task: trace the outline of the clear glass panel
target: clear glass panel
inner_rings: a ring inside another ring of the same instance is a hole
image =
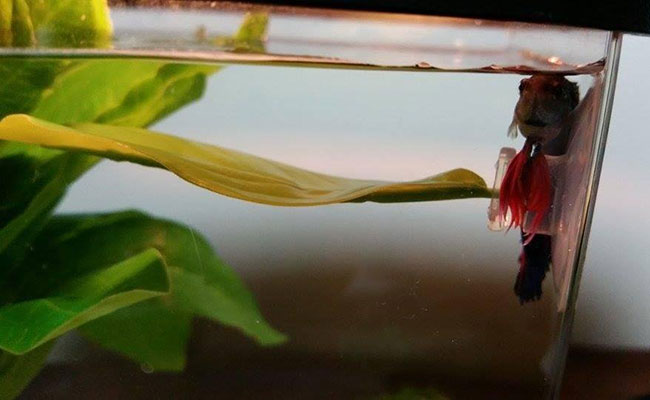
[[[231,5],[225,9],[218,3],[212,5],[198,2],[181,13],[182,3],[170,7],[140,8],[117,6],[112,10],[114,32],[111,47],[114,54],[246,62],[322,63],[371,68],[385,67],[411,69],[425,69],[436,68],[457,70],[468,69],[495,71],[519,69],[523,72],[531,70],[575,73],[597,71],[602,65],[608,33],[604,31],[512,22],[500,22],[442,17],[414,16],[368,13],[278,8],[270,9],[273,16],[265,38],[265,55],[244,54],[236,49],[237,44],[226,39],[236,30],[248,7],[239,9]],[[83,48],[67,53],[73,55],[95,54],[90,49],[92,42],[76,43]],[[58,44],[42,43],[37,47],[41,53],[49,53],[52,47],[63,47]],[[151,4],[137,1],[128,4]],[[41,36],[48,36],[46,32],[41,32]]]
[[[326,62],[397,67],[435,67],[447,69],[476,69],[498,66],[502,67],[523,66],[544,70],[563,71],[601,62],[607,38],[606,32],[518,23],[497,23],[481,20],[468,20],[438,17],[388,15],[316,11],[307,13],[292,10],[275,12],[267,34],[266,52],[282,60],[286,57],[299,56],[306,62],[313,62],[321,58]],[[121,17],[115,25],[116,38],[115,47],[121,50],[152,49],[173,51],[180,47],[213,54],[220,50],[229,50],[225,44],[210,39],[233,31],[242,17],[242,12],[216,13],[204,10],[189,12],[180,18],[173,10],[115,11],[115,17]]]
[[[436,391],[450,398],[543,398],[553,396],[561,376],[582,259],[608,123],[620,38],[611,32],[520,23],[317,10],[226,8],[215,2],[153,2],[164,6],[135,8],[116,1],[110,12],[113,34],[108,40],[53,40],[52,27],[34,20],[34,39],[27,45],[0,48],[0,64],[19,83],[2,91],[2,117],[23,113],[82,131],[86,122],[148,129],[244,152],[312,171],[349,178],[409,182],[456,168],[467,168],[484,180],[486,188],[500,188],[506,167],[525,140],[507,138],[522,78],[566,75],[580,92],[569,113],[551,124],[566,133],[567,142],[546,159],[550,167],[554,203],[537,231],[551,240],[551,268],[543,282],[541,300],[522,304],[513,292],[521,246],[519,228],[504,235],[500,230],[498,198],[459,191],[407,201],[348,203],[309,207],[282,207],[252,203],[225,190],[220,195],[193,185],[162,169],[160,158],[143,160],[144,149],[124,154],[124,142],[105,152],[101,144],[86,151],[136,163],[103,161],[72,184],[61,203],[52,202],[56,214],[112,212],[131,208],[190,227],[193,242],[145,230],[132,234],[98,236],[91,246],[76,246],[80,260],[93,259],[119,239],[135,243],[149,235],[158,239],[151,245],[164,253],[166,243],[196,250],[200,268],[207,266],[200,250],[202,236],[246,284],[262,312],[253,325],[267,322],[290,338],[274,348],[258,345],[241,309],[214,321],[200,319],[176,341],[157,341],[146,336],[158,323],[170,333],[188,316],[187,310],[174,308],[172,300],[163,300],[173,314],[146,314],[147,310],[133,308],[97,331],[81,329],[81,335],[101,345],[90,347],[76,335],[60,338],[43,376],[28,388],[28,394],[82,398],[108,392],[117,397],[318,398],[372,398],[386,393]],[[0,249],[0,257],[16,267],[0,276],[1,287],[17,287],[25,257]],[[188,339],[185,372],[172,375],[159,372],[171,368],[156,351],[173,354]],[[187,157],[171,171],[180,175],[201,157],[179,144],[159,157]],[[221,310],[219,296],[202,298],[190,311],[208,318]],[[174,281],[181,258],[166,259],[177,296],[190,299],[197,293]],[[552,85],[540,85],[536,102],[555,96],[548,112],[554,118],[566,98],[547,93]],[[30,158],[42,151],[44,131],[11,139],[31,142]],[[48,144],[77,155],[87,137]],[[17,193],[30,199],[30,175],[13,183]],[[39,252],[38,234],[15,239],[19,245]],[[52,245],[37,255],[47,264],[64,254]],[[247,34],[236,33],[251,11],[260,18]],[[24,150],[4,141],[0,161]],[[522,133],[522,125],[547,123],[514,115]],[[0,240],[14,229],[1,217]],[[0,314],[16,302],[0,299]],[[134,329],[139,339],[119,341]],[[230,168],[216,162],[217,175]],[[241,289],[230,285],[220,297]],[[13,343],[0,337],[0,350]],[[106,347],[129,357],[111,356]],[[34,176],[50,171],[39,165]],[[199,280],[224,279],[199,274]],[[243,190],[262,190],[244,183]],[[248,169],[240,176],[259,173]]]

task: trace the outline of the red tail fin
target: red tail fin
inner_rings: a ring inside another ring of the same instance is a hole
[[[529,243],[539,226],[543,220],[551,205],[551,199],[552,191],[550,173],[549,167],[546,159],[542,153],[538,152],[530,161],[529,166],[526,170],[526,177],[528,189],[528,196],[526,204],[527,210],[534,213],[533,219],[525,242]]]
[[[527,236],[526,243],[531,240],[545,216],[551,204],[551,197],[552,191],[550,173],[547,161],[542,152],[536,149],[532,157],[533,143],[527,140],[523,148],[512,160],[507,170],[501,185],[499,204],[501,217],[504,219],[509,209],[512,217],[512,221],[509,228],[513,227],[519,227],[523,224],[526,213],[530,212],[534,213],[533,220]]]
[[[526,209],[525,205],[526,199],[526,191],[524,190],[522,178],[529,156],[532,146],[527,140],[523,149],[511,160],[501,185],[499,200],[499,210],[502,218],[505,218],[509,209],[511,213],[512,219],[509,229],[514,226],[517,227],[522,224]]]

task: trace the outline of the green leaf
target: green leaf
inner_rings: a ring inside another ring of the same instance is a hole
[[[79,154],[61,154],[51,158],[47,155],[42,160],[33,154],[17,152],[12,154],[0,157],[0,169],[6,178],[0,186],[0,260],[5,268],[18,262],[16,248],[12,254],[2,254],[13,243],[17,243],[23,247],[28,245],[29,240],[44,222],[46,218],[65,193],[67,186],[84,172],[94,162],[94,158]]]
[[[13,19],[13,0],[0,0],[0,45],[5,47],[11,45],[13,41],[12,21]]]
[[[189,79],[200,80],[200,85],[204,85],[205,75],[200,75],[217,69],[200,66],[180,66],[160,62],[92,61],[71,63],[46,60],[23,62],[16,60],[3,60],[0,65],[13,79],[5,79],[0,84],[0,104],[0,112],[5,114],[17,109],[31,112],[42,117],[56,121],[77,121],[90,120],[100,117],[110,121],[109,113],[119,109],[119,118],[127,119],[132,115],[137,115],[141,123],[147,124],[194,99],[202,93],[203,88],[194,83],[190,92],[184,91],[183,81]],[[0,169],[5,177],[0,188],[0,258],[2,287],[12,286],[21,279],[20,273],[28,268],[22,261],[32,247],[32,241],[46,222],[51,212],[66,192],[67,186],[97,162],[97,158],[77,153],[66,153],[13,142],[0,143]],[[74,321],[51,333],[57,335],[74,326]],[[138,96],[143,85],[156,96]],[[174,369],[183,364],[173,360],[173,364],[163,365],[161,369]],[[147,101],[128,101],[128,106],[123,105],[126,99],[142,99]],[[91,309],[90,318],[100,315]],[[189,321],[184,332],[189,332]],[[184,347],[179,354],[184,357]],[[76,104],[72,108],[64,105]],[[85,98],[80,104],[78,98]]]
[[[29,46],[35,43],[35,37],[34,28],[29,14],[30,12],[29,8],[25,0],[14,0],[13,3],[12,18],[11,29],[12,33],[13,45],[21,47],[25,46]]]
[[[88,60],[71,64],[64,70],[60,72],[42,94],[38,102],[29,113],[36,117],[58,123],[66,123],[95,121],[117,125],[146,126],[202,96],[208,75],[219,70],[220,67],[188,64],[180,64],[146,60]],[[33,61],[38,65],[40,61]]]
[[[162,62],[117,60],[92,60],[72,63],[49,60],[37,60],[30,62],[18,60],[3,60],[0,64],[0,72],[6,72],[10,78],[0,81],[0,116],[21,110],[51,121],[60,122],[90,121],[99,119],[116,123],[149,124],[199,97],[203,91],[206,74],[213,72],[218,68],[195,65],[171,64]],[[17,143],[1,143],[0,148],[0,170],[10,181],[5,181],[0,189],[0,255],[13,242],[23,243],[1,258],[15,265],[19,260],[19,254],[65,193],[67,186],[97,162],[97,158],[74,154],[70,154]],[[29,232],[22,232],[29,227]]]
[[[75,288],[88,291],[92,289],[92,280],[101,276],[99,269],[77,279],[67,292],[62,285],[76,275],[63,273],[54,278],[43,271],[55,269],[51,263],[20,263],[35,252],[31,240],[42,228],[49,214],[64,193],[67,185],[96,162],[96,158],[77,154],[70,154],[15,142],[0,142],[0,170],[5,178],[0,189],[0,302],[0,331],[4,332],[5,324],[15,331],[22,324],[28,334],[13,350],[23,351],[32,343],[41,343],[91,319],[136,300],[138,296],[159,296],[136,289],[109,295],[83,310],[82,306],[92,300],[88,293],[75,292]],[[0,117],[19,112],[29,112],[36,116],[55,122],[75,122],[97,120],[141,126],[154,122],[202,95],[207,74],[215,72],[219,67],[173,64],[152,61],[114,60],[85,60],[81,61],[5,59],[0,60]],[[0,0],[0,45],[22,46],[35,44],[36,37],[40,46],[105,46],[111,34],[106,2],[89,0],[48,2],[40,0]],[[168,322],[167,327],[175,326],[169,340],[158,339],[159,347],[183,349],[189,330],[188,313],[174,309],[175,318],[170,318],[170,310],[159,305],[159,311],[150,310],[142,315]],[[69,309],[57,309],[50,317],[61,318],[59,325],[38,313],[40,306],[47,307],[56,303]],[[164,368],[177,369],[185,355],[179,350],[180,357],[153,361]],[[35,311],[34,318],[26,321],[21,311]],[[77,275],[95,264],[91,263],[75,270]],[[143,354],[142,359],[151,359],[155,353]],[[68,267],[72,258],[58,262]],[[115,266],[103,266],[116,274]],[[68,295],[76,293],[80,298],[68,299]],[[137,305],[128,309],[132,313],[140,309]],[[42,346],[24,356],[28,356],[46,347]],[[53,328],[47,332],[35,326],[48,327]],[[108,315],[119,317],[120,310]],[[123,261],[128,264],[138,259]],[[7,315],[17,319],[6,320]]]
[[[263,319],[259,313],[251,295],[241,287],[238,278],[230,271],[224,272],[222,278],[210,280],[208,276],[178,268],[170,268],[170,275],[174,284],[173,301],[174,306],[187,311],[191,311],[199,315],[239,329],[244,333],[254,338],[261,345],[266,346],[280,344],[286,341],[286,336],[271,328]]]
[[[44,92],[53,85],[54,80],[69,63],[58,60],[48,60],[44,59],[36,60],[14,59],[5,58],[0,60],[0,76],[4,77],[0,81],[0,116],[4,116],[15,113],[26,113],[31,112],[39,101]],[[42,114],[40,117],[56,122],[61,122],[63,121],[53,120]]]
[[[247,13],[241,26],[234,38],[234,46],[236,50],[245,50],[255,52],[264,52],[265,50],[264,42],[268,25],[268,17],[267,13]]]
[[[237,33],[231,36],[217,36],[210,40],[219,48],[239,52],[250,52],[265,53],[265,46],[266,34],[268,26],[268,13],[246,13],[243,21]],[[205,40],[205,27],[196,34],[201,40]]]
[[[80,331],[84,336],[108,349],[118,352],[140,363],[145,364],[158,371],[183,371],[186,361],[186,350],[191,328],[191,313],[168,307],[162,300],[152,299],[114,312],[103,317],[90,322],[80,327]]]
[[[41,46],[64,47],[104,47],[109,45],[112,31],[108,7],[105,0],[59,0],[55,1],[33,0],[0,0],[0,46],[30,46],[36,44]]]
[[[8,47],[11,46],[28,46],[33,44],[35,40],[33,27],[29,13],[29,8],[24,0],[0,0],[0,45]]]
[[[142,60],[102,60],[20,59],[0,59],[0,119],[8,114],[25,113],[53,122],[64,123],[95,121],[99,122],[142,127],[155,121],[202,95],[206,76],[218,71],[220,67],[192,64],[172,64],[160,61]],[[110,21],[105,0],[60,0],[55,2],[39,0],[0,0],[0,43],[7,34],[13,38],[13,31],[10,27],[15,16],[25,14],[25,6],[29,8],[29,21],[24,22],[56,36],[55,31],[62,31],[64,36],[74,36],[76,41],[80,38],[77,28],[94,32],[110,31]],[[263,14],[252,14],[246,16],[237,36],[241,41],[262,41],[268,18]],[[14,2],[20,2],[23,6],[14,6]]]
[[[244,20],[234,38],[235,40],[244,42],[255,41],[263,41],[265,38],[268,25],[268,13],[248,13],[244,16]]]
[[[420,180],[398,183],[343,178],[316,173],[273,161],[216,146],[208,145],[142,129],[94,124],[75,124],[70,127],[53,124],[24,115],[11,115],[0,121],[0,139],[12,140],[61,149],[84,151],[117,160],[126,160],[146,165],[153,165],[165,168],[192,183],[223,195],[258,203],[287,206],[304,206],[363,201],[388,202],[424,201],[474,197],[489,197],[493,196],[481,177],[470,171],[460,168]]]
[[[85,122],[95,121],[99,116],[121,105],[131,90],[155,76],[164,63],[152,61],[130,61],[129,60],[88,60],[72,63],[64,71],[60,71],[52,83],[42,95],[30,114],[39,118],[58,123]],[[38,65],[41,61],[35,60],[33,64]]]
[[[87,60],[75,62],[43,59],[34,60],[6,59],[0,61],[0,73],[5,79],[0,80],[0,117],[17,113],[28,113],[36,117],[56,123],[97,122],[134,126],[146,126],[200,97],[203,93],[207,76],[219,70],[216,66],[170,63],[146,60]]]
[[[32,22],[39,45],[45,45],[59,47],[105,47],[110,43],[112,28],[108,6],[106,0],[60,0],[54,1],[32,0],[26,0],[30,13]]]
[[[137,212],[123,212],[111,214],[54,216],[33,244],[33,249],[25,263],[32,273],[21,277],[32,284],[31,291],[45,291],[53,282],[42,276],[40,265],[48,265],[48,270],[57,265],[65,265],[65,270],[57,272],[58,279],[68,279],[76,274],[116,263],[120,258],[131,257],[147,249],[156,249],[162,256],[170,272],[171,290],[169,295],[119,310],[80,327],[81,333],[103,346],[126,355],[139,362],[148,364],[158,370],[181,370],[185,362],[185,348],[190,328],[190,315],[198,315],[207,317],[241,330],[261,344],[268,345],[282,343],[286,337],[275,330],[263,319],[252,296],[232,270],[219,259],[204,238],[193,230],[177,223],[156,219]]]
[[[0,400],[10,400],[17,397],[37,375],[42,368],[54,342],[48,342],[25,354],[19,356],[0,351]]]
[[[207,76],[218,71],[221,67],[189,64],[178,64],[160,63],[155,75],[134,86],[124,98],[120,104],[113,108],[105,111],[94,120],[98,122],[116,125],[141,127],[149,125],[161,119],[185,105],[198,99],[203,95],[206,84]],[[124,68],[131,68],[135,62],[122,60]]]
[[[0,142],[0,170],[4,176],[3,183],[0,187],[0,261],[5,267],[19,263],[21,253],[63,195],[68,184],[78,177],[95,162],[95,158],[82,155],[66,154],[62,152],[14,142]],[[53,84],[57,76],[69,63],[56,60],[44,60],[32,61],[17,59],[2,59],[0,63],[0,75],[7,78],[0,81],[0,115],[7,115],[22,109],[24,113],[32,111],[41,100],[42,96]],[[5,253],[12,243],[16,244],[11,250],[10,255]],[[47,115],[43,117],[57,117]]]
[[[43,254],[41,249],[37,247],[34,258],[25,262],[29,270],[17,271],[17,276],[4,277],[0,313],[0,349],[15,354],[23,354],[56,337],[87,322],[122,308],[147,299],[167,294],[169,290],[169,280],[164,262],[159,252],[154,249],[149,249],[104,268],[87,271],[96,264],[78,264],[74,258],[58,258],[53,253]]]
[[[205,83],[206,76],[219,68],[196,65],[172,64],[157,61],[93,60],[74,62],[47,60],[1,60],[0,73],[8,77],[0,82],[0,116],[18,112],[28,112],[40,118],[55,122],[74,122],[100,120],[117,124],[126,123],[137,126],[150,124],[201,96]],[[66,155],[60,152],[17,143],[0,143],[0,157],[13,157],[7,160],[0,160],[0,171],[12,181],[5,182],[0,189],[0,200],[12,199],[13,204],[23,205],[32,204],[29,215],[5,212],[0,204],[0,230],[9,217],[16,218],[12,226],[0,232],[0,253],[29,225],[45,218],[63,196],[68,185],[97,162],[96,158],[78,155]],[[26,211],[25,207],[14,207],[13,211]],[[25,236],[20,239],[27,244],[29,236]]]
[[[64,63],[46,60],[29,62],[14,60],[0,61],[0,72],[5,71],[11,78],[0,82],[0,116],[15,110],[29,111],[35,116],[57,122],[73,122],[98,120],[137,125],[147,125],[201,96],[207,74],[215,71],[217,67],[210,67],[146,61],[136,62],[124,60],[95,60],[73,63]],[[0,171],[11,180],[0,187],[0,230],[9,218],[16,218],[12,226],[0,232],[0,254],[21,231],[40,217],[46,217],[66,191],[67,185],[96,163],[97,159],[80,155],[63,154],[58,151],[31,148],[25,144],[5,143],[0,146]],[[20,211],[25,211],[31,202],[30,215],[21,215]],[[7,210],[11,203],[18,207]]]

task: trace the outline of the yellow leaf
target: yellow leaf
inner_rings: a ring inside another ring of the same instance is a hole
[[[115,160],[124,160],[167,169],[189,182],[217,193],[242,200],[265,204],[283,206],[311,206],[347,202],[400,202],[440,200],[475,197],[489,198],[492,194],[481,177],[467,169],[455,169],[417,181],[397,182],[351,179],[321,174],[237,151],[192,141],[143,129],[85,123],[68,126],[58,125],[21,114],[6,116],[0,123],[0,139],[16,141],[67,150],[84,151]]]

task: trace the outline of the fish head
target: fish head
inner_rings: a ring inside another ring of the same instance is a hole
[[[525,137],[542,142],[546,142],[554,138],[559,132],[563,123],[579,102],[579,93],[577,84],[568,80],[564,77],[559,75],[548,75],[538,74],[522,80],[519,86],[520,96],[516,106],[514,119],[520,131]]]

